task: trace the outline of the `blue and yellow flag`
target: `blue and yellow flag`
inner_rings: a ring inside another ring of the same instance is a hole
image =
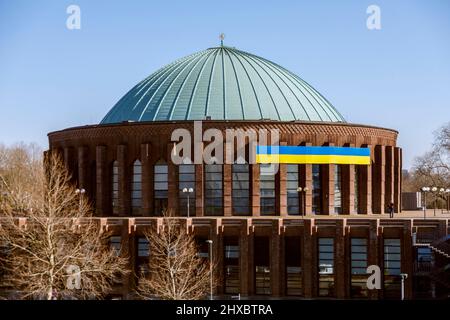
[[[371,161],[370,156],[370,148],[341,147],[323,146],[257,146],[256,151],[256,162],[261,164],[276,163],[299,164],[347,164],[370,165]]]

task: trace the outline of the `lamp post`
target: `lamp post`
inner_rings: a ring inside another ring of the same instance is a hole
[[[421,190],[424,196],[423,204],[424,220],[426,219],[426,208],[427,204],[426,197],[427,193],[430,192],[431,188],[429,187],[422,187]]]
[[[79,189],[77,189],[76,188],[75,193],[80,195],[79,200],[79,210],[81,214],[82,200],[82,195],[87,191],[83,188]]]
[[[213,300],[213,281],[212,258],[212,247],[213,241],[211,240],[206,240],[209,246],[209,251],[210,269],[210,300]]]
[[[446,211],[448,214],[449,210],[449,207],[450,203],[449,198],[450,192],[450,188],[448,188],[445,190],[446,200]]]
[[[432,187],[431,190],[433,192],[434,198],[433,214],[435,217],[436,215],[436,208],[437,200],[437,196],[436,191],[437,193],[438,189],[437,187]]]
[[[405,295],[404,288],[404,283],[407,278],[408,278],[408,274],[404,273],[402,273],[400,274],[401,278],[401,300],[404,300]]]
[[[305,215],[306,217],[306,194],[308,191],[309,190],[308,187],[298,187],[297,190],[297,192],[299,192],[302,199],[302,219]]]
[[[193,188],[183,188],[182,192],[186,194],[187,194],[187,216],[189,219],[190,215],[190,194],[194,192]]]

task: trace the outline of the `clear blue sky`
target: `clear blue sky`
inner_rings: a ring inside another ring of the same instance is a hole
[[[399,144],[404,150],[404,167],[409,168],[414,157],[423,153],[429,148],[433,138],[432,132],[450,119],[450,1],[381,1],[375,0],[335,1],[194,1],[98,1],[76,0],[44,1],[0,0],[0,142],[8,144],[19,141],[36,142],[47,148],[47,132],[74,126],[98,123],[117,100],[139,81],[160,67],[176,59],[219,43],[218,36],[223,31],[226,35],[225,44],[262,56],[280,64],[301,76],[332,102],[349,122],[368,124],[397,129],[400,133]],[[370,31],[366,27],[366,8],[374,3],[381,8],[381,30]],[[67,8],[72,3],[81,7],[81,30],[66,29]]]

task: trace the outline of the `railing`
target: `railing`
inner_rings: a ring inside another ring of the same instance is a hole
[[[430,273],[432,270],[434,266],[435,265],[431,262],[429,261],[422,261],[420,262],[414,262],[413,269],[415,274],[416,273]]]

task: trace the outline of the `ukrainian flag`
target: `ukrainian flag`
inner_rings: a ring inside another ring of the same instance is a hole
[[[271,163],[304,164],[347,164],[370,165],[371,161],[370,156],[370,148],[341,147],[323,146],[257,146],[256,151],[256,163],[266,164]]]

